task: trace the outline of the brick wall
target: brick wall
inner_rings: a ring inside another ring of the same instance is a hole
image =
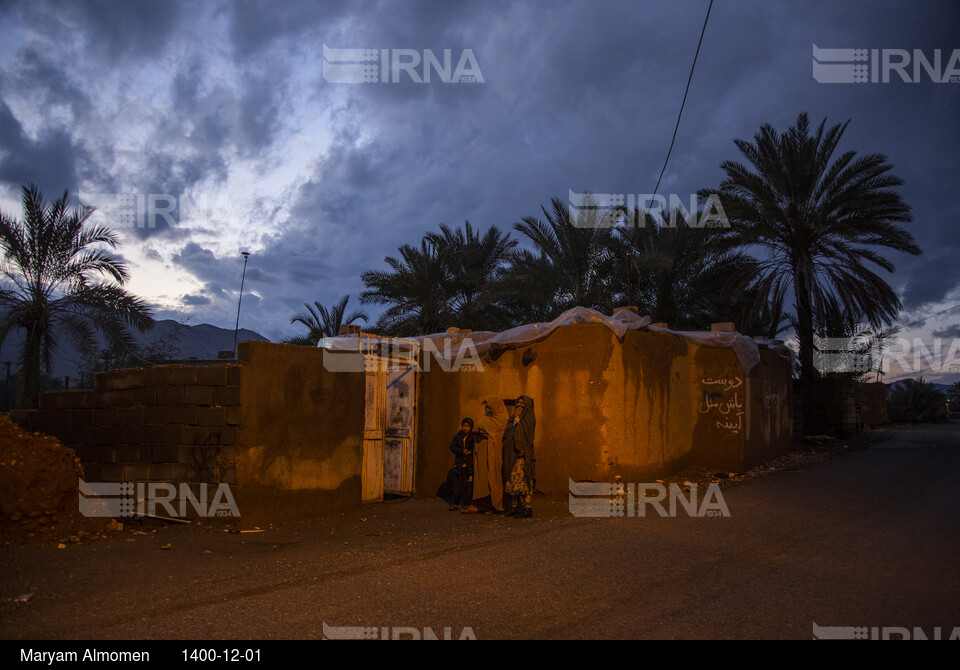
[[[86,481],[157,481],[237,485],[237,434],[240,421],[240,366],[236,364],[206,366],[171,365],[146,368],[116,370],[95,375],[95,389],[51,392],[41,394],[38,411],[11,413],[12,418],[32,429],[51,434],[76,451],[82,462]]]

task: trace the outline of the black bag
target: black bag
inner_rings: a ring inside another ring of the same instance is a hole
[[[441,483],[437,492],[437,496],[449,504],[458,504],[455,500],[455,489],[457,474],[457,469],[453,466],[448,472],[445,482]]]

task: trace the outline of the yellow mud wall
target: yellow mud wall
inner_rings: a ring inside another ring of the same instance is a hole
[[[506,399],[524,394],[534,399],[536,416],[537,489],[544,493],[567,492],[569,480],[611,481],[618,474],[626,481],[642,482],[689,465],[737,471],[761,456],[783,449],[792,421],[788,366],[770,351],[749,381],[732,350],[702,347],[675,334],[648,331],[628,331],[622,343],[603,324],[577,324],[558,328],[545,340],[482,358],[482,370],[462,371],[447,370],[431,357],[422,374],[421,414],[415,488],[417,495],[434,496],[453,462],[447,446],[465,416],[478,421],[483,411],[481,400],[491,394]],[[762,390],[773,388],[779,401],[775,409],[761,411]],[[783,372],[768,379],[769,370]]]
[[[330,372],[323,368],[323,351],[318,348],[260,342],[242,343],[239,353],[242,367],[241,412],[237,455],[238,505],[244,525],[257,525],[294,518],[306,518],[361,505],[362,440],[364,424],[364,376],[362,372]]]

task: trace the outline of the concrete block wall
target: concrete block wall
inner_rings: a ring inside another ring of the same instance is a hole
[[[86,481],[163,482],[178,485],[172,503],[179,515],[196,516],[182,489],[185,483],[196,500],[202,499],[201,485],[206,484],[206,503],[212,503],[219,484],[228,484],[240,514],[239,524],[247,526],[315,516],[360,506],[365,387],[364,372],[330,372],[323,368],[323,351],[314,347],[258,342],[239,343],[237,362],[208,365],[171,365],[112,371],[95,376],[95,389],[43,393],[39,409],[11,411],[10,418],[28,429],[54,435],[78,453]],[[158,504],[157,513],[168,514]]]
[[[20,417],[11,415],[32,429],[54,435],[78,453],[87,481],[170,482],[197,484],[237,484],[237,448],[240,419],[240,366],[236,364],[206,366],[173,365],[109,371],[95,375],[95,389],[51,392],[41,394],[38,411]]]

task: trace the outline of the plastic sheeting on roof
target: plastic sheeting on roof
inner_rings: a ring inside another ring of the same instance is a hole
[[[411,338],[418,341],[431,340],[434,349],[442,354],[445,358],[456,359],[460,346],[468,338],[480,356],[491,350],[513,348],[545,339],[559,327],[582,323],[600,323],[609,328],[621,342],[629,330],[649,329],[653,331],[669,333],[694,341],[700,346],[715,348],[728,348],[733,350],[744,370],[749,374],[760,361],[758,344],[751,338],[738,333],[687,331],[676,331],[652,326],[650,316],[641,317],[629,310],[622,310],[611,316],[583,307],[574,307],[550,322],[523,325],[498,333],[483,331],[461,334],[441,333]]]
[[[325,338],[321,338],[318,342],[317,347],[335,351],[358,352],[360,347],[360,337],[356,334],[349,335],[337,336]]]
[[[473,347],[468,353],[482,355],[492,350],[510,349],[543,340],[560,327],[583,323],[600,323],[609,328],[621,342],[628,331],[647,329],[658,332],[668,333],[693,341],[700,346],[714,348],[729,348],[734,352],[745,372],[749,374],[760,361],[759,347],[756,341],[739,333],[691,331],[678,331],[652,326],[650,316],[641,317],[629,310],[621,310],[611,317],[585,307],[573,307],[552,321],[519,326],[499,333],[487,331],[476,331],[468,333],[440,333],[415,337],[407,339],[421,342],[430,341],[431,349],[444,359],[456,360],[462,345]],[[354,335],[322,339],[318,346],[336,350],[358,350],[358,337]]]

